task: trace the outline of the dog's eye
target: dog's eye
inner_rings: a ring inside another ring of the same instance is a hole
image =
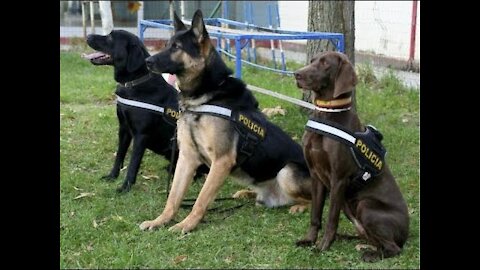
[[[328,63],[325,59],[321,59],[319,62],[321,67],[323,67],[324,70],[328,70],[330,67],[330,63]]]
[[[178,43],[173,43],[171,46],[172,49],[179,49],[180,47]]]

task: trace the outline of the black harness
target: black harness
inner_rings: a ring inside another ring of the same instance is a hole
[[[117,105],[124,106],[128,106],[147,110],[153,113],[156,113],[161,115],[167,123],[173,126],[176,126],[176,122],[178,119],[180,113],[178,109],[173,106],[166,105],[162,104],[153,104],[124,98],[117,95],[117,100],[116,98]]]
[[[357,172],[350,176],[351,180],[352,180],[348,192],[353,193],[358,191],[367,185],[373,179],[382,173],[385,162],[386,149],[381,143],[383,136],[376,128],[367,124],[365,132],[350,132],[343,127],[333,122],[318,118],[311,117],[307,123],[305,129],[312,132],[323,135],[336,140],[348,146],[355,162],[359,168]]]
[[[206,114],[222,118],[231,121],[239,135],[239,140],[237,144],[237,151],[236,164],[234,169],[241,166],[247,159],[253,155],[257,146],[266,136],[266,131],[265,118],[259,116],[260,115],[250,111],[240,111],[221,106],[208,104],[204,104],[199,106],[187,109],[186,112],[197,114]]]

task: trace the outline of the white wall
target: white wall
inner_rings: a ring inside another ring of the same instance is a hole
[[[287,30],[306,31],[308,26],[308,1],[278,1],[281,28]]]
[[[355,1],[355,17],[356,37],[355,44],[356,50],[367,51],[382,55],[403,59],[408,59],[409,55],[412,8],[412,1]],[[279,1],[279,10],[282,29],[303,31],[307,31],[308,15],[308,1]],[[416,33],[415,61],[420,59],[420,0],[418,2]]]

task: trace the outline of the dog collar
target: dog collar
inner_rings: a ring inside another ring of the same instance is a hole
[[[128,88],[131,88],[135,86],[145,82],[149,80],[152,76],[152,74],[150,73],[146,74],[148,75],[143,76],[138,79],[137,79],[130,81],[123,83],[125,84],[119,83],[118,83],[120,86]]]
[[[324,112],[339,112],[348,111],[352,108],[350,107],[339,109],[333,109],[323,108],[315,106],[315,110],[317,111]]]
[[[323,112],[340,112],[347,111],[351,109],[352,97],[351,99],[351,96],[346,98],[341,99],[327,100],[315,99],[314,102],[315,106],[315,110]]]

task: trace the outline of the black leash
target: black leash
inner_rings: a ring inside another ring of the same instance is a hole
[[[189,199],[184,199],[183,202],[194,202],[190,204],[184,203],[182,203],[181,206],[183,208],[188,208],[193,207],[194,203],[196,200],[196,198],[193,198]],[[230,197],[222,197],[220,198],[216,198],[215,201],[219,201],[234,200],[234,198]],[[210,211],[216,210],[220,207],[217,207],[207,210]],[[228,209],[229,208],[225,209],[228,210]],[[243,207],[243,204],[242,205]]]

